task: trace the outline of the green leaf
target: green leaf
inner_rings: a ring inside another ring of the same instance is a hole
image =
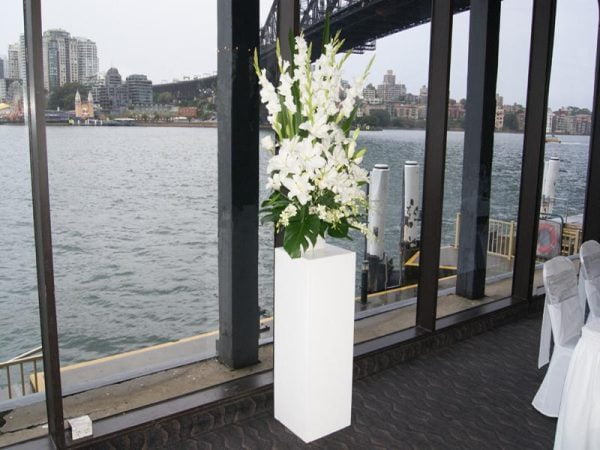
[[[362,157],[366,154],[366,148],[363,148],[358,151],[353,155],[353,159],[355,160]]]
[[[290,219],[290,223],[285,229],[283,246],[287,253],[293,258],[297,258],[301,256],[302,249],[306,250],[309,246],[309,242],[315,243],[320,231],[321,223],[320,219],[315,215],[308,214],[308,208],[305,204],[300,210],[297,215]]]
[[[328,229],[328,233],[331,237],[338,238],[347,238],[349,230],[349,223],[344,219],[334,226],[335,225],[330,225]]]
[[[325,45],[329,44],[330,40],[331,40],[330,21],[330,13],[331,12],[327,11],[325,19],[323,34],[322,43],[322,48],[323,54],[325,51]]]

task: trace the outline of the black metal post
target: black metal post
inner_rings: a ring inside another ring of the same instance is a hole
[[[484,297],[485,289],[491,186],[496,104],[495,94],[497,77],[500,22],[500,0],[471,0],[467,89],[467,109],[465,125],[463,164],[461,216],[460,224],[456,290],[457,294],[472,299],[478,299]]]
[[[218,5],[218,219],[219,277],[219,337],[217,348],[219,360],[231,368],[241,368],[258,362],[259,318],[258,293],[258,278],[259,128],[259,96],[258,81],[253,68],[253,54],[259,43],[259,0],[219,0]]]
[[[278,0],[277,19],[277,34],[280,41],[281,51],[282,57],[287,60],[290,60],[291,56],[289,41],[290,32],[294,37],[300,34],[300,0]]]
[[[416,325],[429,332],[435,330],[437,302],[443,199],[446,151],[447,122],[453,17],[452,0],[433,0],[429,63],[428,100],[426,134],[423,196],[420,261]]]
[[[29,136],[33,215],[36,255],[37,278],[43,355],[46,404],[49,437],[58,449],[65,448],[65,435],[56,310],[53,262],[46,139],[45,116],[45,97],[43,76],[42,30],[40,0],[24,0],[24,30],[26,54],[26,86],[24,103],[27,119]]]
[[[522,300],[530,299],[532,295],[542,186],[544,161],[546,119],[555,25],[556,0],[534,0],[532,26],[528,83],[524,142],[517,230],[515,263],[513,278],[513,297]]]
[[[593,239],[600,242],[600,25],[599,23],[596,63],[596,69],[594,93],[593,113],[588,165],[587,184],[583,229],[583,241]]]

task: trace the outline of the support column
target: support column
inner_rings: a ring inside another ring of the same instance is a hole
[[[584,215],[583,236],[583,241],[593,239],[600,242],[600,24],[599,22],[598,38],[596,60],[596,70],[593,105],[592,132],[590,142],[587,181],[586,199]]]
[[[37,278],[44,374],[46,405],[49,437],[57,449],[65,448],[65,435],[57,324],[54,278],[51,222],[49,192],[45,115],[45,99],[43,71],[41,8],[40,0],[24,0],[24,30],[26,54],[26,73],[25,106],[29,135],[33,217],[35,241]]]
[[[467,86],[467,109],[465,127],[462,186],[461,218],[459,240],[456,291],[458,295],[471,299],[483,298],[485,291],[486,267],[493,153],[496,104],[495,94],[497,77],[500,17],[500,0],[472,0],[470,14],[469,47]]]
[[[551,69],[556,9],[556,0],[534,0],[532,26],[528,83],[525,128],[517,230],[515,264],[513,278],[513,298],[525,300],[531,299],[532,294],[542,188],[548,95]]]
[[[416,325],[425,331],[434,331],[436,319],[441,233],[445,167],[451,48],[453,16],[453,0],[432,0],[432,15],[429,62],[428,99],[424,170],[424,182],[422,206],[423,212],[421,234],[421,246]]]
[[[219,361],[232,368],[241,368],[258,362],[259,317],[258,294],[258,266],[259,140],[259,92],[257,78],[252,65],[254,51],[259,45],[259,0],[219,0],[218,6],[218,231],[219,269],[219,336],[217,347]]]
[[[291,32],[296,37],[300,32],[300,0],[278,0],[277,27],[277,31],[278,39],[280,40],[281,52],[283,58],[289,60],[291,57],[289,42],[289,37]]]

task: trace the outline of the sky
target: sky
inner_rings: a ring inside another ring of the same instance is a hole
[[[87,37],[97,42],[101,71],[116,66],[124,77],[132,73],[145,73],[156,83],[186,76],[209,74],[216,70],[217,20],[217,0],[105,0],[98,2],[75,0],[43,0],[43,29],[62,28],[74,35]],[[549,104],[552,109],[570,105],[591,108],[598,23],[598,4],[596,0],[558,0],[555,44]],[[504,0],[502,6],[498,91],[504,98],[505,103],[525,103],[526,94],[532,0]],[[393,69],[399,82],[406,85],[409,92],[418,93],[419,88],[427,83],[430,28],[427,24],[377,40],[376,58],[369,80],[375,84],[380,83],[386,70]],[[451,77],[451,97],[458,99],[466,96],[469,13],[455,15],[453,37]],[[0,55],[6,54],[8,44],[15,42],[23,31],[22,0],[2,0],[2,13],[0,20]],[[351,80],[362,71],[372,53],[354,55],[347,61],[345,78]],[[261,0],[261,24],[270,9],[271,0]]]

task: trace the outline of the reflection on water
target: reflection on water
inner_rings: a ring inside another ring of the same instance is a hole
[[[48,144],[56,281],[62,363],[86,360],[197,334],[217,327],[217,135],[214,129],[184,128],[119,128],[49,127]],[[38,345],[39,333],[28,155],[24,127],[2,126],[0,130],[0,251],[0,361]],[[390,164],[389,213],[386,220],[386,252],[397,260],[402,196],[402,171],[405,160],[423,161],[424,131],[389,131],[362,133],[360,143],[369,149],[365,162],[367,169],[380,162]],[[522,140],[522,135],[496,134],[492,195],[492,216],[499,219],[516,219]],[[583,207],[588,137],[565,137],[562,144],[548,144],[548,153],[563,159],[557,190],[559,196],[558,213],[580,213]],[[451,132],[448,136],[448,155],[445,185],[444,243],[453,242],[454,220],[460,201],[463,134]],[[259,231],[261,245],[259,261],[261,307],[270,313],[272,302],[272,229],[262,226]],[[339,244],[357,250],[360,262],[364,243],[359,235]],[[264,196],[265,175],[261,172],[261,188]],[[261,153],[261,164],[264,170],[267,155]]]

